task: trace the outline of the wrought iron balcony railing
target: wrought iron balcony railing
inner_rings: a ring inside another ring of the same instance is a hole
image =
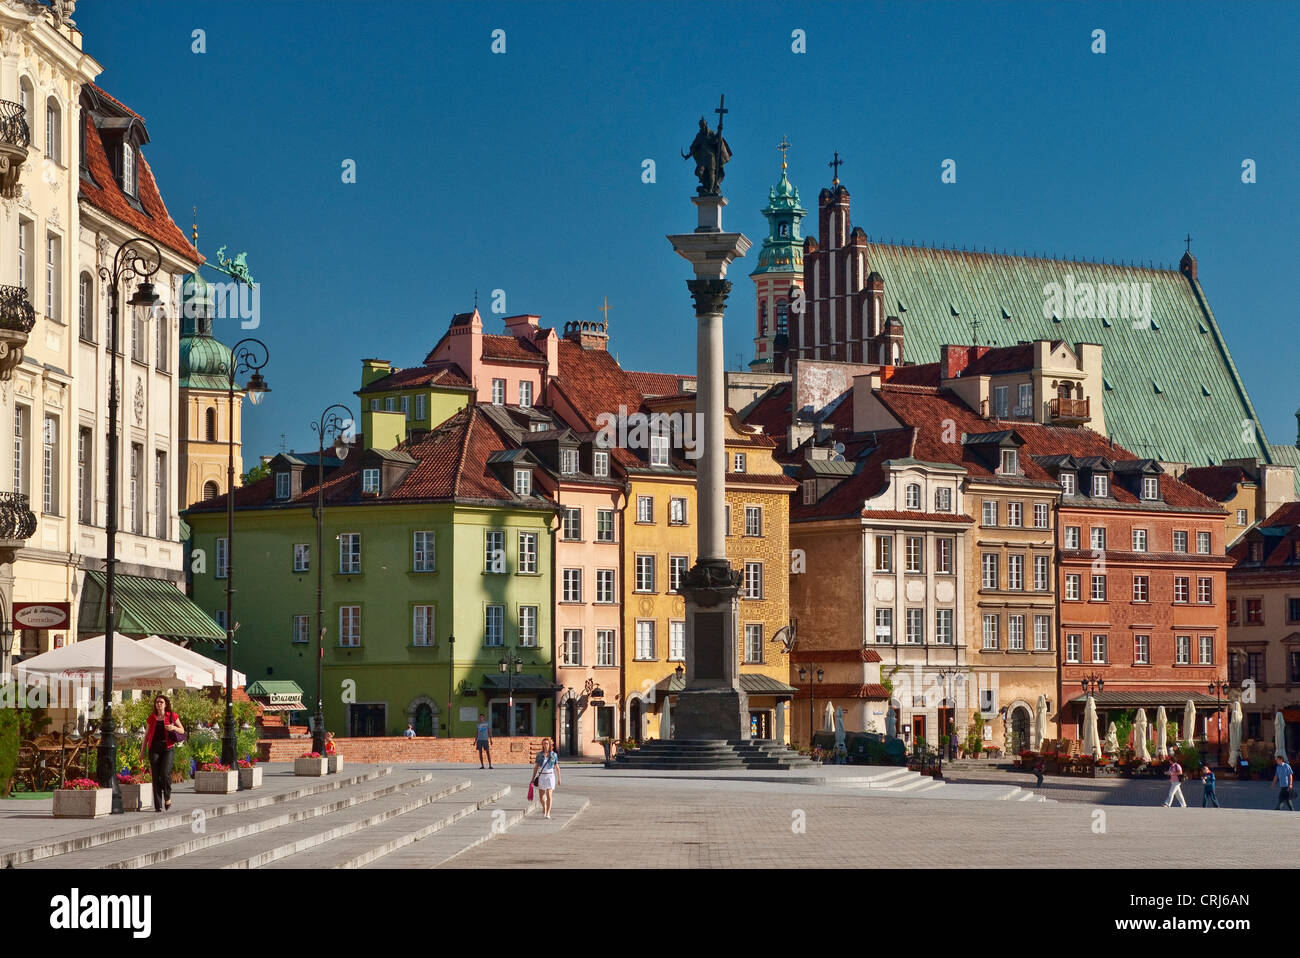
[[[9,492],[0,492],[0,540],[26,540],[35,533],[37,521],[35,515],[29,507],[27,495]]]
[[[23,165],[27,158],[30,141],[30,129],[26,119],[26,110],[19,104],[8,101],[0,100],[0,196],[9,199],[16,198],[18,191],[18,182]]]
[[[0,328],[29,334],[35,323],[35,311],[29,300],[27,290],[22,287],[0,285]]]

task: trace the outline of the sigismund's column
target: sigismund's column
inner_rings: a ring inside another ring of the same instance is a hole
[[[741,574],[731,568],[725,552],[725,384],[723,360],[723,317],[732,282],[725,279],[728,264],[745,253],[752,243],[742,234],[722,231],[722,208],[727,204],[714,183],[713,192],[691,197],[698,211],[698,225],[694,232],[667,236],[675,251],[692,264],[696,278],[686,283],[694,300],[697,323],[697,423],[702,431],[701,456],[696,460],[698,532],[696,561],[681,583],[686,609],[685,687],[673,712],[675,740],[732,740],[749,738],[748,700],[739,683],[738,602]]]

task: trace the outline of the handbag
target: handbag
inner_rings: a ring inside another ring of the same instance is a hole
[[[534,798],[534,791],[535,779],[534,782],[530,782],[527,793],[527,800],[531,802]]]
[[[187,737],[186,733],[180,733],[169,731],[167,733],[167,740],[169,745],[176,745],[185,742]],[[179,717],[172,712],[170,718],[175,721],[179,721]]]

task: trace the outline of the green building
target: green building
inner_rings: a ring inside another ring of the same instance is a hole
[[[326,728],[343,737],[401,735],[410,721],[420,735],[471,736],[479,711],[490,713],[495,734],[554,734],[553,502],[533,492],[538,461],[508,440],[480,409],[470,404],[431,429],[408,424],[401,410],[363,409],[363,431],[342,461],[328,454],[279,454],[270,463],[271,475],[235,492],[235,666],[254,680],[295,680],[306,692],[305,700],[314,709],[318,562],[323,560],[323,697]],[[186,514],[197,550],[192,597],[205,611],[224,611],[227,560],[225,497],[195,504]],[[323,476],[323,556],[317,556],[315,507],[319,477]],[[424,383],[411,389],[454,406],[450,394],[469,402],[464,391],[441,395]],[[502,661],[509,657],[513,679],[502,673]],[[513,687],[515,708],[511,716],[506,700]]]

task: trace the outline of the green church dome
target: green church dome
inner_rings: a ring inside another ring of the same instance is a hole
[[[182,388],[226,388],[228,384],[228,371],[232,356],[230,349],[224,344],[208,335],[183,336],[179,344],[179,368],[180,380],[178,385]]]

